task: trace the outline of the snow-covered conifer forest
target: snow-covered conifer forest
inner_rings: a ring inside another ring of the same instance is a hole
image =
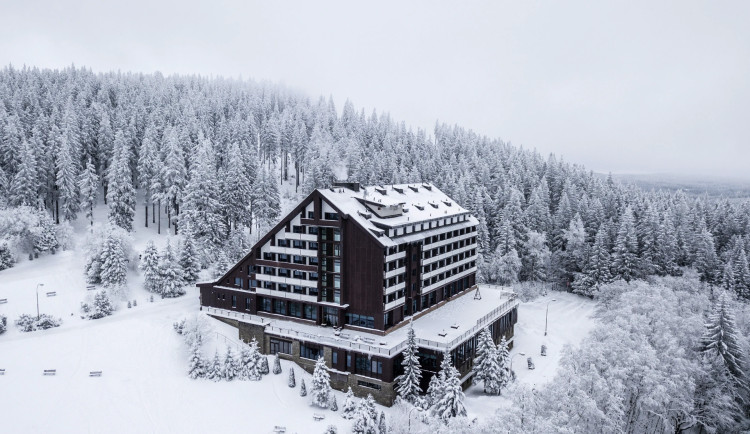
[[[638,188],[551,155],[547,157],[457,126],[438,124],[431,132],[412,128],[382,112],[365,113],[349,101],[337,108],[331,99],[314,98],[278,85],[229,79],[130,73],[99,73],[72,67],[62,70],[5,67],[0,73],[0,300],[16,290],[5,276],[22,265],[28,277],[35,262],[72,250],[86,259],[75,274],[101,289],[88,312],[41,322],[32,310],[9,315],[11,303],[0,305],[0,370],[8,366],[20,340],[7,341],[14,332],[53,327],[63,330],[77,317],[100,318],[87,327],[110,327],[137,285],[163,306],[187,306],[184,295],[195,297],[194,282],[219,275],[245,254],[257,236],[281,218],[284,210],[313,190],[341,178],[368,184],[431,182],[479,218],[479,278],[484,282],[513,286],[529,307],[556,292],[572,292],[582,305],[597,307],[590,333],[581,333],[574,346],[553,348],[547,378],[526,372],[526,358],[516,358],[517,381],[494,346],[488,344],[487,375],[463,395],[448,362],[438,396],[445,402],[427,412],[415,391],[420,370],[411,366],[400,387],[406,398],[383,418],[372,402],[329,390],[326,372],[294,378],[289,363],[273,365],[274,374],[242,387],[278,382],[290,399],[301,401],[301,385],[321,410],[338,401],[341,411],[324,413],[339,425],[376,433],[381,423],[399,432],[477,432],[739,432],[750,429],[750,306],[750,201]],[[228,352],[223,341],[201,356],[199,344],[177,346],[185,377],[235,378],[248,375],[224,368],[245,357],[237,348]],[[513,350],[524,347],[523,309]],[[143,296],[132,309],[147,309],[151,302]],[[547,362],[532,348],[534,360],[543,368]],[[0,390],[12,375],[10,371],[0,378]],[[218,386],[200,382],[201,393]],[[148,228],[147,239],[136,235]]]

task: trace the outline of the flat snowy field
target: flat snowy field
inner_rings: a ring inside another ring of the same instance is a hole
[[[41,432],[160,432],[190,433],[221,432],[268,433],[277,425],[285,426],[290,433],[323,432],[329,424],[337,425],[341,433],[350,431],[351,423],[336,413],[310,406],[310,397],[299,397],[299,381],[304,377],[309,390],[311,377],[290,362],[282,362],[282,375],[268,374],[261,382],[239,381],[215,383],[207,380],[191,380],[186,376],[188,350],[181,337],[174,332],[172,324],[198,310],[198,288],[189,288],[186,296],[176,299],[148,301],[149,294],[141,288],[141,278],[135,273],[129,274],[130,300],[137,299],[137,306],[129,310],[121,299],[113,316],[97,320],[80,319],[79,305],[93,295],[86,288],[83,273],[83,252],[78,248],[30,261],[23,260],[13,268],[0,272],[0,299],[7,298],[9,303],[0,305],[0,313],[8,317],[8,331],[0,337],[0,369],[5,369],[5,375],[0,376],[0,421],[3,433]],[[526,353],[513,359],[520,382],[540,385],[554,376],[563,344],[578,344],[592,327],[593,302],[570,294],[553,293],[548,296],[520,306],[513,354]],[[21,313],[36,314],[35,286],[44,283],[39,289],[39,311],[62,317],[63,326],[51,330],[21,334],[12,323]],[[489,397],[482,395],[480,386],[467,390],[467,405],[470,418],[487,416],[498,406],[507,405],[507,397]],[[204,348],[205,356],[212,358],[214,347],[223,353],[227,344],[236,345],[237,329],[213,320],[213,329]],[[158,245],[163,245],[166,239],[164,227],[160,236],[152,226],[145,231],[141,214],[136,223],[135,248],[141,252],[149,238],[159,239]],[[287,372],[292,365],[296,370],[298,388],[287,387]],[[545,306],[553,297],[557,300],[549,305],[548,337],[543,336]],[[537,369],[527,371],[525,357],[532,355]],[[538,356],[542,342],[548,346],[548,357]],[[82,238],[87,226],[76,226],[76,236]],[[313,421],[313,413],[322,413],[327,417],[320,422]],[[44,369],[57,369],[57,376],[43,376]],[[89,377],[89,371],[103,371],[102,377]],[[345,397],[337,392],[339,408]],[[106,211],[100,206],[97,214],[102,217]],[[45,296],[55,290],[56,296]]]

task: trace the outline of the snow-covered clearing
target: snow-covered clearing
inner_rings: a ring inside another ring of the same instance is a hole
[[[290,433],[323,432],[329,424],[337,425],[340,433],[349,432],[352,423],[336,413],[311,407],[309,397],[299,397],[299,379],[304,378],[309,390],[311,377],[294,364],[282,361],[282,375],[268,375],[260,382],[240,381],[215,383],[205,380],[191,380],[186,376],[188,350],[181,337],[174,332],[172,324],[198,310],[198,288],[189,288],[186,297],[148,302],[149,294],[142,289],[142,278],[134,272],[129,273],[130,300],[137,299],[138,305],[128,310],[125,300],[115,300],[118,309],[113,316],[98,320],[80,319],[79,305],[94,293],[87,291],[83,273],[84,258],[80,245],[88,226],[77,223],[76,232],[79,248],[41,257],[33,261],[23,260],[13,268],[0,272],[0,299],[7,298],[9,303],[0,305],[0,313],[8,316],[9,330],[0,337],[0,369],[5,369],[5,375],[0,376],[0,404],[3,432],[258,432],[272,432],[275,425],[285,426]],[[512,356],[521,352],[534,357],[537,370],[527,371],[525,356],[514,357],[514,367],[521,383],[540,384],[550,380],[555,372],[563,345],[579,343],[592,327],[593,302],[571,294],[552,293],[546,297],[520,305]],[[61,328],[21,334],[12,323],[20,313],[36,313],[35,286],[44,283],[39,289],[39,311],[63,318]],[[480,386],[467,390],[467,406],[470,418],[486,416],[508,402],[506,397],[489,397],[482,395]],[[236,328],[212,320],[214,330],[204,348],[204,355],[211,358],[215,347],[223,354],[226,344],[233,345],[237,338]],[[139,206],[134,237],[134,249],[142,251],[148,239],[154,238],[159,247],[166,242],[166,223],[158,236],[153,225],[145,230],[142,211]],[[287,371],[294,365],[298,388],[287,387]],[[557,299],[549,305],[548,337],[544,337],[544,316],[547,300]],[[542,342],[548,346],[548,357],[538,356]],[[327,419],[317,422],[313,420],[313,413],[323,413]],[[57,376],[43,376],[44,369],[57,369]],[[103,220],[106,210],[100,205],[96,215]],[[344,395],[336,391],[339,408],[344,403]],[[102,377],[89,377],[89,371],[103,371]],[[45,295],[52,291],[58,293],[53,298]]]

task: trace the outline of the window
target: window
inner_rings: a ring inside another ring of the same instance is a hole
[[[313,296],[318,296],[318,288],[316,287],[309,287],[308,290],[308,295]]]
[[[308,234],[315,235],[319,234],[318,233],[318,227],[316,226],[312,226],[308,227]]]
[[[341,240],[341,236],[340,229],[336,228],[334,228],[333,233],[333,240],[335,241],[339,241]]]
[[[273,303],[273,312],[277,314],[286,315],[286,302],[283,300],[274,300]]]
[[[332,353],[332,363],[333,365],[337,365],[338,363],[338,352],[334,351]]]
[[[333,256],[340,256],[340,250],[341,252],[340,244],[334,244]]]
[[[336,303],[341,303],[341,291],[339,290],[334,290],[334,300],[332,300]]]
[[[272,275],[276,275],[276,273],[275,268],[265,266],[267,267],[263,267],[263,274]]]
[[[293,270],[293,277],[297,279],[306,279],[306,274],[308,273],[301,271],[297,270]]]
[[[290,275],[290,270],[288,269],[280,268],[278,271],[278,275],[282,277],[289,277]]]
[[[293,262],[296,264],[300,264],[304,265],[306,264],[305,257],[297,255],[294,255],[293,258]]]
[[[277,246],[280,247],[288,247],[289,243],[288,244],[288,240],[284,239],[278,239],[277,242]]]
[[[245,309],[247,310],[251,310],[251,299],[249,298],[245,298]]]
[[[290,287],[289,284],[283,283],[279,283],[278,285],[278,289],[279,291],[288,292],[290,291]]]
[[[236,308],[237,306],[237,297],[236,295],[232,295],[231,298],[231,304],[233,308]]]
[[[259,305],[259,310],[266,312],[271,312],[271,300],[267,298],[259,298],[260,306]]]
[[[295,226],[292,226],[293,233],[302,234],[306,233],[305,232],[305,228],[303,226],[299,226],[293,225]]]
[[[369,328],[375,328],[374,323],[374,317],[370,316],[361,315],[352,313],[346,313],[346,323],[351,325]]]
[[[298,318],[302,317],[302,307],[301,303],[295,302],[290,302],[289,309],[290,315]]]
[[[305,344],[300,344],[300,357],[308,359],[316,360],[320,357],[320,353],[321,353],[319,348],[310,347]]]
[[[377,384],[369,382],[358,380],[358,386],[369,388],[376,390],[381,390],[381,386]]]
[[[270,338],[270,350],[271,354],[281,353],[286,354],[292,354],[292,344],[291,342],[278,339],[274,338]]]
[[[273,253],[266,252],[264,253],[263,254],[263,258],[264,260],[275,261],[275,254]]]
[[[318,265],[319,261],[317,257],[309,257],[309,264],[312,265]]]
[[[240,277],[235,277],[235,286],[238,286],[239,288],[243,288],[243,279]]]
[[[333,213],[328,212],[324,213],[324,219],[329,220],[338,220],[339,218],[338,213]]]
[[[338,318],[338,309],[331,307],[323,307],[323,322],[328,324],[332,326],[338,326],[339,323]]]
[[[338,273],[340,272],[341,264],[341,260],[339,259],[335,259],[334,262],[334,272]]]
[[[309,242],[308,245],[308,249],[311,250],[317,250],[318,248],[318,242]]]
[[[307,319],[313,320],[317,320],[317,307],[312,305],[304,305],[304,318]]]
[[[293,240],[292,242],[292,246],[293,248],[304,249],[306,244],[304,241],[298,240]]]
[[[310,219],[314,219],[314,211],[308,211],[307,214],[307,218]]]
[[[339,275],[334,275],[333,282],[333,283],[334,288],[338,288],[337,289],[341,287],[341,279]]]
[[[290,255],[286,254],[279,254],[278,257],[278,261],[281,262],[290,262]]]
[[[297,285],[293,285],[292,288],[292,292],[296,293],[297,294],[304,294],[305,292],[302,286]]]
[[[309,272],[308,275],[308,279],[311,280],[317,281],[318,279],[318,273],[316,272]]]
[[[267,289],[274,290],[276,289],[276,285],[274,282],[264,281],[263,282],[263,288]]]

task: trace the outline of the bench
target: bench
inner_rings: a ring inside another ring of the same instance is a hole
[[[52,292],[47,292],[46,295],[48,297],[56,296],[56,291],[50,291]]]
[[[276,433],[285,433],[286,431],[286,427],[282,426],[274,426],[274,427],[273,431]]]
[[[48,370],[44,370],[43,373],[44,376],[55,376],[56,374],[56,369],[50,369]]]
[[[101,377],[102,375],[102,371],[90,371],[89,376],[92,377]]]
[[[4,298],[0,299],[0,304],[4,304],[7,303],[7,298]]]
[[[85,288],[89,291],[94,290],[96,289],[94,285],[90,285]]]
[[[325,415],[317,413],[315,413],[314,412],[313,417],[315,421],[320,421],[324,419],[325,419]]]

